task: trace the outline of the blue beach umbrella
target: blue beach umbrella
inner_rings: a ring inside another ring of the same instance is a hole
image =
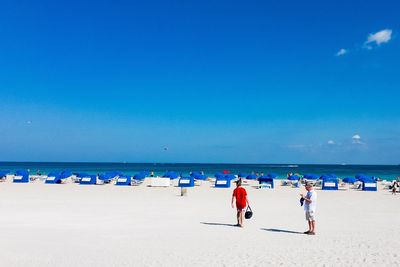
[[[258,178],[257,177],[255,174],[251,174],[247,176],[246,179],[250,180],[254,180]]]
[[[232,180],[236,178],[236,176],[232,174],[227,174],[224,176],[227,180],[228,179]]]
[[[320,178],[318,175],[314,174],[306,174],[302,176],[304,177],[303,178],[307,179],[308,180],[316,180]]]
[[[238,176],[240,178],[245,178],[250,174],[243,173],[239,173]]]
[[[225,176],[223,173],[219,172],[215,174],[216,179],[217,178],[221,178]]]
[[[358,180],[354,177],[347,177],[343,179],[343,182],[346,183],[354,183]]]
[[[179,177],[179,174],[175,172],[170,171],[170,172],[165,173],[163,177],[166,178],[175,179]]]
[[[2,170],[4,171],[0,171],[0,178],[4,177],[11,172],[8,170]]]
[[[287,179],[292,181],[296,181],[299,180],[299,177],[295,175],[291,175],[293,176],[289,176]]]

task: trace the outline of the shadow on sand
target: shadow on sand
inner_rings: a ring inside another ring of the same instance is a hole
[[[282,233],[295,234],[300,234],[304,235],[304,233],[302,232],[293,231],[281,229],[271,229],[261,228],[261,230],[262,230],[270,232]]]
[[[233,227],[237,227],[237,225],[233,224],[217,223],[201,222],[201,224],[213,226],[226,226]]]

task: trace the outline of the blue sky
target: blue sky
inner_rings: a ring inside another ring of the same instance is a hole
[[[40,1],[1,1],[0,6],[0,160],[31,161],[193,162],[260,163],[335,163],[400,164],[400,159],[400,41],[398,37],[400,30],[399,3],[393,1],[201,1]]]

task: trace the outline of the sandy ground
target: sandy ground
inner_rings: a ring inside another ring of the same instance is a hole
[[[187,197],[180,197],[180,189],[176,187],[166,188],[149,188],[146,184],[136,187],[123,187],[111,185],[87,186],[75,184],[49,185],[38,182],[27,184],[0,183],[0,266],[269,266],[273,265],[294,266],[400,266],[400,195],[394,196],[383,190],[376,192],[363,192],[350,190],[333,192],[317,190],[319,199],[317,214],[317,236],[299,234],[307,229],[303,211],[299,204],[300,189],[278,186],[275,190],[247,188],[254,215],[243,229],[231,226],[235,223],[235,212],[230,206],[231,189],[215,189],[207,182],[200,187],[190,188]]]

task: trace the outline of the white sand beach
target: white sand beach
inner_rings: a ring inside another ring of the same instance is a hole
[[[278,186],[273,190],[246,187],[255,217],[247,221],[244,229],[232,226],[235,222],[235,212],[230,205],[232,189],[215,189],[207,181],[200,187],[190,188],[186,197],[180,197],[180,188],[149,188],[145,184],[135,187],[128,187],[109,185],[88,186],[73,184],[50,185],[37,182],[26,184],[14,184],[9,181],[0,184],[0,252],[1,266],[277,266],[396,266],[400,265],[400,195],[392,196],[388,191],[368,192],[350,190],[344,191],[318,191],[317,236],[299,234],[307,229],[303,210],[299,204],[299,194],[303,189]]]

